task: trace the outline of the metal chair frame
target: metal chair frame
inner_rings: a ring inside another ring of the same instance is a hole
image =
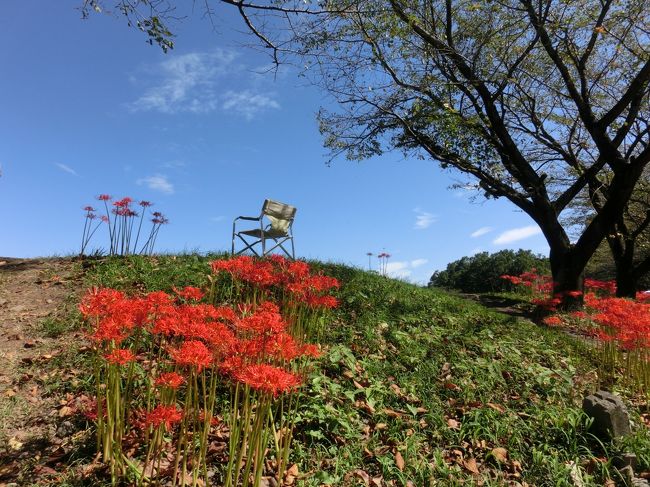
[[[234,219],[233,224],[232,242],[231,255],[239,255],[249,250],[255,255],[259,257],[269,254],[279,247],[290,259],[295,259],[295,252],[292,227],[297,209],[292,206],[272,200],[266,199],[263,204],[261,212],[258,217],[246,216],[240,216]],[[246,221],[255,221],[259,222],[259,228],[237,231],[236,227],[239,220]],[[235,246],[236,238],[238,238],[244,243],[245,247],[235,253]],[[291,244],[291,253],[283,246],[289,240]],[[262,252],[261,255],[253,247],[261,243]],[[283,228],[277,229],[277,223],[287,224],[286,230]],[[266,240],[273,240],[273,245],[267,249]],[[247,240],[244,236],[256,238],[255,242]],[[271,222],[265,224],[265,218]],[[276,223],[275,229],[273,224]]]

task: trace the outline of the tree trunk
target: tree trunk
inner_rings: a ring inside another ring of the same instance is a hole
[[[627,230],[626,227],[618,225],[615,234],[606,236],[615,265],[616,273],[616,296],[634,298],[636,294],[638,276],[633,261],[635,249],[635,242],[629,238],[625,238],[622,232]]]
[[[625,266],[619,269],[619,266],[617,262],[616,269],[616,296],[619,297],[635,298],[637,287],[637,280],[632,268]]]
[[[576,259],[574,255],[574,248],[558,250],[551,249],[550,254],[550,262],[553,281],[553,297],[561,299],[558,309],[569,311],[582,308],[583,304],[584,282],[584,267],[576,264],[582,259]]]

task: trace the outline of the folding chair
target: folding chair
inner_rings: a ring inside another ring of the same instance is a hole
[[[232,245],[232,255],[238,255],[248,250],[257,256],[264,256],[279,248],[290,258],[295,259],[295,252],[292,231],[292,226],[297,209],[292,206],[266,198],[263,205],[260,216],[256,217],[239,216],[233,222]],[[259,222],[259,228],[236,231],[237,220],[254,221]],[[235,253],[235,243],[237,237],[244,243],[245,247]],[[287,242],[291,242],[291,253],[283,246]],[[253,248],[261,243],[261,255]],[[267,245],[267,240],[272,240],[270,249]],[[265,217],[268,222],[265,226]]]

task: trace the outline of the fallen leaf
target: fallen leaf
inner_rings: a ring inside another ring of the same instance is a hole
[[[508,454],[508,452],[505,448],[499,447],[493,448],[491,453],[493,457],[498,461],[496,462],[502,463],[506,462]]]
[[[491,403],[490,402],[486,404],[491,408],[501,413],[503,413],[505,412],[505,408],[499,404]]]
[[[457,385],[451,382],[445,382],[443,386],[446,389],[457,391],[462,389]]]
[[[478,467],[475,459],[474,458],[470,458],[465,460],[464,460],[463,464],[466,469],[470,472],[474,474],[478,475],[479,473]]]
[[[16,450],[20,450],[24,444],[15,437],[13,437],[9,439],[8,444],[11,449]]]
[[[397,411],[392,409],[386,408],[384,410],[383,408],[383,413],[390,417],[399,418],[403,417],[405,415],[405,411]]]
[[[74,411],[71,407],[67,406],[63,406],[60,410],[59,408],[58,415],[60,417],[65,417],[73,415]]]
[[[397,468],[401,471],[403,471],[405,466],[405,462],[400,452],[399,451],[395,453],[395,461]]]
[[[460,423],[454,419],[451,419],[451,418],[447,420],[447,424],[450,429],[459,429],[460,425]]]

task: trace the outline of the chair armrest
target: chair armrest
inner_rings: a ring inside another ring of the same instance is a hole
[[[241,220],[258,221],[263,217],[254,217],[240,216],[234,219],[236,220],[233,221]]]

